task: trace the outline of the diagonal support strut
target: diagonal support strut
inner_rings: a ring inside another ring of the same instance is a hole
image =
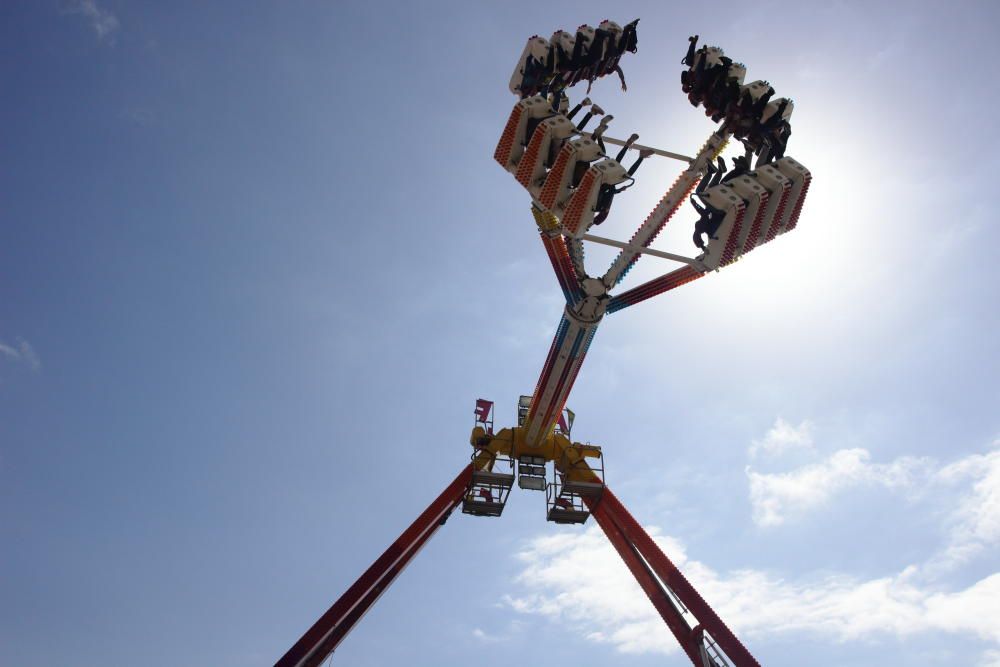
[[[295,644],[284,656],[275,663],[275,667],[313,667],[322,663],[332,652],[430,538],[461,500],[470,482],[473,466],[471,462],[428,507]]]
[[[588,501],[594,516],[667,624],[694,665],[698,667],[715,664],[708,656],[704,646],[704,633],[709,635],[736,667],[760,667],[758,662],[722,620],[609,489],[605,488],[599,501]],[[671,591],[698,622],[692,629],[669,599],[670,610],[665,614],[662,608],[662,587],[656,592],[659,582],[649,580],[650,571]]]

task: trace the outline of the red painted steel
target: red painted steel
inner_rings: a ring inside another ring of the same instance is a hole
[[[594,508],[594,502],[587,498],[587,504],[591,507],[593,515],[618,553],[685,652],[696,667],[702,667],[698,648],[693,639],[692,630],[646,563],[629,540],[625,536],[608,511],[602,510],[605,504],[598,502]]]
[[[811,173],[805,179],[799,198],[794,207],[789,223],[784,231],[786,232],[795,229],[806,197],[808,193],[812,179]]]
[[[757,212],[752,223],[743,248],[741,252],[745,254],[752,250],[757,246],[762,226],[766,216],[770,194],[766,191],[761,194]]]
[[[318,665],[332,653],[340,642],[387,588],[461,500],[471,480],[472,466],[471,462],[428,507],[299,640],[275,665],[275,667],[310,667]]]
[[[568,303],[574,305],[583,297],[578,276],[570,258],[565,239],[561,235],[551,236],[543,232],[541,238],[561,288]]]
[[[721,256],[720,268],[731,264],[738,256],[738,241],[742,231],[746,209],[745,204],[740,203],[738,207],[738,212],[725,246]]]
[[[721,648],[736,667],[761,667],[757,661],[656,544],[609,489],[605,488],[596,511],[611,518],[621,530],[623,535],[636,549],[656,575],[670,588]]]
[[[436,531],[432,530],[425,533],[393,568],[384,579],[386,585],[373,587],[361,602],[340,622],[327,639],[325,644],[334,648],[327,652],[320,651],[316,653],[301,664],[311,667],[320,665],[332,652],[346,636],[357,622],[368,612],[395,577],[404,570],[412,558],[416,556],[429,539]]]
[[[561,339],[565,337],[567,331],[570,325],[569,321],[564,312],[558,326],[540,375],[532,395],[532,401],[525,425],[529,425],[534,418],[538,410],[538,402],[534,398],[541,396],[541,392],[544,385],[548,381],[562,345]]]
[[[684,285],[705,275],[705,274],[690,266],[685,266],[629,290],[611,299],[607,308],[607,313],[613,313],[657,295]]]

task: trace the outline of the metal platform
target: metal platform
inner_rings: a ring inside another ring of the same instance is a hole
[[[476,516],[500,517],[502,513],[515,479],[514,473],[506,473],[487,470],[473,470],[470,485],[462,501],[462,512]]]

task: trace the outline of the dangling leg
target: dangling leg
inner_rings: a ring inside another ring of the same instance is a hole
[[[587,114],[583,118],[577,126],[577,130],[582,132],[584,127],[594,115],[603,115],[604,113],[603,109],[597,105],[593,104]]]
[[[608,125],[613,119],[613,115],[606,115],[601,120],[598,126],[591,134],[591,138],[597,142],[601,150],[601,153],[606,155],[606,147],[603,140],[603,134],[606,130]]]
[[[551,105],[550,107],[553,113],[559,113],[562,108],[564,110],[565,103],[568,103],[568,99],[561,89],[550,94],[551,101]]]
[[[715,166],[712,162],[708,162],[706,166],[706,173],[704,174],[695,191],[697,193],[703,193],[709,186],[709,182],[713,176],[716,170]],[[694,201],[693,196],[692,198],[692,204]]]
[[[613,200],[616,193],[614,186],[605,184],[601,186],[595,209],[597,213],[594,218],[592,225],[599,225],[608,217]]]
[[[589,97],[585,97],[582,101],[575,106],[567,115],[567,119],[572,120],[573,118],[582,108],[591,104],[591,101]]]
[[[686,54],[681,63],[690,67],[693,63],[695,55],[696,45],[699,38],[699,35],[689,36],[689,46]]]
[[[627,91],[627,87],[623,71],[619,65],[615,65],[614,71],[618,74],[620,81],[622,91],[625,92]]]
[[[711,186],[712,187],[716,186],[720,184],[723,176],[726,173],[727,169],[724,159],[720,156],[718,158],[718,169],[713,176]]]
[[[633,133],[626,141],[624,146],[619,151],[615,158],[617,162],[621,163],[631,145],[639,138],[638,134]]]
[[[635,163],[630,167],[627,173],[631,178],[634,174],[641,164],[646,158],[651,156],[655,152],[651,149],[645,149],[639,152],[639,156]]]

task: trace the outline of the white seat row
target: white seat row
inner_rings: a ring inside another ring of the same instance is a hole
[[[734,262],[742,255],[795,227],[812,178],[809,170],[789,156],[763,166],[754,171],[707,190],[700,196],[706,204],[724,213],[723,220],[713,232],[704,252],[698,259],[709,269],[716,269]]]
[[[593,221],[602,187],[620,184],[629,178],[625,168],[615,160],[605,157],[598,142],[586,135],[570,139],[576,130],[573,124],[565,115],[553,113],[548,101],[538,95],[520,101],[514,106],[493,157],[524,186],[538,206],[560,218],[564,228],[577,238],[584,234]]]

